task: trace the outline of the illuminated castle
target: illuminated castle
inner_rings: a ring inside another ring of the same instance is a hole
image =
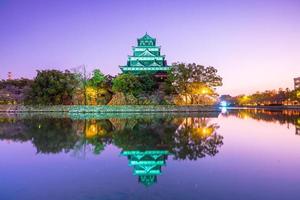
[[[163,78],[166,77],[167,73],[170,69],[170,66],[168,66],[166,60],[165,61],[165,56],[160,54],[160,46],[156,46],[156,39],[151,37],[147,33],[142,37],[138,39],[137,40],[137,46],[133,48],[133,54],[132,56],[128,56],[127,65],[125,66],[120,66],[120,70],[121,69],[123,73],[134,73],[132,74],[150,73],[155,75],[155,77]]]

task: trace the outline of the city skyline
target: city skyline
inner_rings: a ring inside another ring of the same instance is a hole
[[[127,57],[132,51],[131,46],[136,45],[136,39],[142,36],[147,32],[157,39],[157,44],[163,48],[161,53],[165,55],[169,65],[174,62],[193,62],[207,66],[215,66],[223,78],[223,86],[217,91],[221,94],[245,94],[268,89],[293,88],[293,78],[299,77],[300,55],[300,15],[298,10],[300,3],[296,1],[232,1],[228,2],[220,1],[211,2],[187,1],[144,1],[91,1],[87,4],[80,1],[53,1],[49,2],[31,1],[10,1],[0,0],[0,24],[2,28],[0,32],[0,79],[7,79],[8,72],[12,72],[14,78],[26,77],[33,78],[37,70],[52,69],[66,70],[85,64],[89,72],[98,67],[103,73],[114,75],[121,73],[119,66],[126,64]]]

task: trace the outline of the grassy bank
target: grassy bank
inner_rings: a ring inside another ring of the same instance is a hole
[[[9,112],[13,113],[28,112],[57,112],[80,113],[129,113],[160,112],[214,112],[219,111],[218,107],[214,106],[186,106],[164,105],[122,105],[110,106],[106,105],[100,106],[86,106],[78,105],[66,106],[62,105],[58,106],[33,106],[11,105],[0,105],[0,112]]]

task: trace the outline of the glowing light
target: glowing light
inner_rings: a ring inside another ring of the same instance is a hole
[[[220,104],[222,107],[226,107],[228,105],[226,101],[221,101]]]
[[[205,139],[209,137],[214,131],[215,130],[211,127],[200,127],[198,128],[194,128],[194,130],[198,137],[202,138],[200,139]]]
[[[86,131],[85,136],[86,134],[86,138],[92,138],[97,135],[97,125],[95,124],[91,124]]]
[[[93,88],[91,87],[87,87],[86,89],[86,93],[88,96],[95,97],[97,95],[97,91]]]
[[[251,98],[247,96],[243,96],[243,100],[246,101],[250,99]]]
[[[241,118],[244,119],[249,119],[250,118],[248,114],[246,113],[241,113]]]
[[[208,89],[207,88],[203,88],[202,90],[202,94],[207,94],[208,93]]]

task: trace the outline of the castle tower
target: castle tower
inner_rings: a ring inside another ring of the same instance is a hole
[[[151,37],[147,33],[142,37],[137,39],[137,46],[133,46],[133,54],[132,56],[128,56],[127,65],[125,66],[120,66],[120,70],[121,69],[123,73],[134,73],[132,74],[150,73],[159,78],[164,78],[167,76],[167,72],[170,70],[170,66],[168,66],[164,55],[161,55],[160,50],[161,46],[156,46],[156,39]]]

